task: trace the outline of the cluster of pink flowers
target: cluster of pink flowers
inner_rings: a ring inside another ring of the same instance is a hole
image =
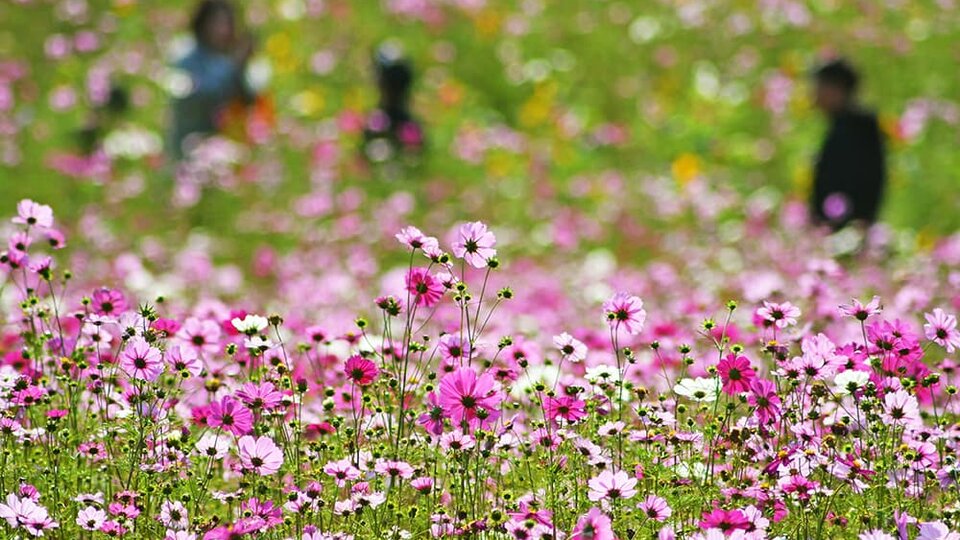
[[[0,440],[6,449],[4,478],[25,478],[41,464],[35,480],[7,493],[0,510],[8,533],[42,536],[55,529],[69,535],[206,540],[245,538],[408,538],[417,531],[438,538],[491,534],[524,539],[726,538],[831,537],[948,539],[957,536],[958,427],[957,366],[951,356],[960,345],[956,319],[947,307],[889,317],[879,298],[836,302],[830,310],[815,302],[758,299],[747,315],[731,301],[691,330],[682,325],[691,316],[669,317],[631,293],[609,292],[579,324],[562,317],[543,331],[516,331],[530,305],[499,280],[495,238],[481,222],[463,224],[452,236],[449,254],[438,239],[406,226],[396,237],[410,251],[408,267],[348,330],[330,332],[330,321],[259,314],[215,301],[151,305],[120,289],[97,284],[77,293],[54,267],[33,243],[54,225],[50,208],[27,201],[20,204],[3,266],[20,308],[11,333],[0,336]]]

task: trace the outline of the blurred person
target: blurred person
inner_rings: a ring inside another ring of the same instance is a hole
[[[87,156],[91,155],[101,148],[105,135],[115,127],[125,115],[129,109],[129,94],[123,87],[113,84],[110,88],[107,100],[102,104],[92,109],[82,128],[77,132],[77,141],[81,154]]]
[[[822,65],[813,73],[816,105],[828,118],[830,125],[815,165],[811,212],[812,221],[838,230],[853,222],[868,226],[876,222],[886,182],[885,151],[883,137],[875,114],[861,108],[856,99],[860,76],[846,60],[838,59]]]
[[[398,154],[417,154],[424,146],[424,137],[422,128],[411,112],[410,101],[414,75],[412,66],[395,44],[386,44],[378,49],[374,56],[374,66],[380,96],[378,106],[367,118],[364,134],[364,155],[370,162],[384,162]]]
[[[238,33],[235,9],[228,0],[201,0],[190,23],[195,45],[175,66],[190,76],[191,86],[186,94],[173,100],[171,133],[169,142],[171,154],[178,159],[183,157],[195,143],[195,139],[222,132],[223,126],[223,115],[227,108],[238,101],[244,104],[252,104],[256,97],[246,80],[246,66],[253,52],[253,42],[250,35]]]

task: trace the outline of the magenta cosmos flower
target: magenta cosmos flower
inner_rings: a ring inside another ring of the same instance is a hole
[[[576,526],[571,534],[570,540],[616,540],[612,527],[611,520],[599,509],[594,507],[579,519]]]
[[[408,293],[414,300],[415,305],[429,308],[437,304],[443,296],[445,289],[441,281],[434,277],[426,268],[419,267],[415,267],[410,269],[405,278],[406,289]]]
[[[442,377],[439,386],[439,401],[445,415],[457,426],[465,422],[472,423],[478,420],[482,422],[487,421],[496,414],[496,409],[502,400],[496,381],[489,373],[484,373],[479,376],[472,368],[462,367]]]
[[[452,247],[454,255],[465,260],[466,263],[476,268],[484,268],[489,260],[496,255],[495,245],[496,241],[494,234],[487,229],[486,225],[478,221],[465,224],[460,227]]]
[[[731,532],[735,530],[748,530],[751,524],[746,515],[740,510],[725,510],[718,508],[714,508],[711,512],[703,514],[699,525],[702,529],[719,529],[729,534]]]
[[[278,472],[283,463],[283,454],[270,437],[264,436],[256,438],[248,435],[240,438],[238,444],[240,458],[243,468],[263,476],[271,475]]]
[[[755,379],[750,386],[750,394],[747,399],[749,404],[756,409],[754,413],[761,424],[766,424],[780,416],[781,407],[781,400],[777,393],[776,385],[771,381],[763,379]]]
[[[881,301],[879,296],[873,296],[870,302],[863,304],[857,299],[852,299],[850,304],[839,305],[839,310],[841,315],[854,318],[861,322],[866,320],[871,316],[879,314],[882,310]]]
[[[960,348],[960,333],[957,329],[957,320],[955,316],[949,315],[939,308],[935,308],[932,313],[925,314],[925,318],[927,322],[924,326],[925,335],[929,339],[944,348],[948,353],[952,353],[958,348]]]
[[[142,338],[138,336],[130,339],[127,344],[120,359],[120,368],[132,378],[151,382],[156,380],[164,370],[164,366],[160,350],[150,345]]]
[[[749,360],[745,357],[734,353],[730,353],[718,363],[717,369],[723,383],[722,391],[730,395],[734,395],[749,391],[751,382],[755,379],[756,373],[751,366]]]
[[[619,292],[604,303],[603,307],[608,324],[615,330],[622,328],[630,335],[634,335],[638,334],[642,331],[646,317],[646,312],[643,308],[643,303],[640,298],[624,292]]]
[[[345,371],[347,378],[355,384],[363,386],[373,383],[377,378],[379,371],[375,363],[358,355],[354,355],[347,359],[345,363]]]
[[[547,397],[544,404],[547,417],[552,420],[559,418],[571,423],[575,423],[587,416],[586,409],[586,403],[572,396],[562,396],[558,397]]]
[[[615,473],[609,470],[601,472],[598,476],[591,479],[588,483],[589,490],[588,495],[589,500],[593,501],[625,499],[632,498],[637,492],[635,488],[637,482],[637,478],[631,478],[625,471],[619,471]]]
[[[211,427],[217,428],[218,427],[238,436],[249,433],[253,425],[253,414],[240,401],[231,396],[225,396],[218,402],[211,403],[207,419],[207,424]]]

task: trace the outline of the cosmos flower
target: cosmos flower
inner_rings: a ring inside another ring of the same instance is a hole
[[[616,330],[621,328],[631,335],[639,334],[643,329],[644,323],[646,319],[646,312],[643,308],[643,301],[639,298],[624,292],[619,292],[614,295],[603,304],[603,307],[608,325],[613,329]]]
[[[694,379],[688,378],[681,379],[674,387],[674,392],[695,401],[702,402],[714,402],[719,396],[721,385],[719,378],[704,378],[698,377]]]
[[[626,472],[622,471],[614,472],[608,470],[601,472],[598,476],[591,478],[588,482],[588,499],[595,502],[603,500],[610,501],[620,499],[630,499],[637,493],[636,489],[637,479],[629,476]]]
[[[569,334],[565,332],[553,337],[554,346],[559,350],[565,360],[574,363],[580,362],[586,358],[587,349],[586,345]]]
[[[599,508],[593,507],[587,513],[580,517],[575,527],[571,533],[570,540],[616,540],[611,521]]]
[[[428,308],[432,307],[438,303],[446,290],[442,283],[432,275],[429,272],[426,268],[418,267],[413,267],[408,272],[405,278],[406,289],[408,293],[413,300],[415,305]]]
[[[23,199],[17,205],[17,216],[11,219],[12,223],[45,228],[53,227],[53,209],[49,206],[40,204],[28,199]]]
[[[497,252],[494,248],[496,241],[494,234],[487,229],[486,225],[479,221],[462,225],[458,230],[452,248],[453,253],[456,257],[461,258],[468,264],[476,268],[485,268],[490,259],[496,256]]]
[[[765,321],[781,329],[797,324],[796,318],[801,315],[801,310],[789,302],[775,303],[765,301],[762,307],[758,309],[757,314]]]
[[[643,501],[638,504],[637,508],[641,510],[648,518],[659,522],[663,522],[672,515],[672,511],[666,500],[655,495],[648,495]]]
[[[262,476],[268,476],[278,472],[283,463],[283,453],[270,437],[264,436],[256,438],[248,435],[241,437],[238,441],[238,445],[240,460],[244,469],[254,472]]]
[[[718,363],[717,370],[723,383],[722,389],[725,394],[734,395],[749,391],[751,382],[756,378],[756,373],[751,366],[749,360],[745,357],[735,353],[730,353]]]
[[[156,380],[164,370],[164,366],[160,350],[147,343],[143,338],[136,336],[128,341],[121,356],[120,366],[131,378],[151,382]]]
[[[344,371],[348,379],[357,385],[364,386],[371,384],[375,381],[380,372],[375,363],[358,355],[354,355],[347,359],[345,363]]]
[[[932,313],[925,314],[925,318],[927,322],[924,326],[925,335],[929,339],[944,348],[948,353],[952,353],[958,348],[960,348],[960,331],[957,330],[957,320],[955,316],[947,314],[940,308],[935,308]]]
[[[237,436],[244,435],[250,432],[253,425],[253,414],[240,401],[231,396],[225,396],[219,401],[211,403],[209,413],[207,417],[207,424],[211,427],[216,428],[220,428]]]
[[[471,367],[462,367],[442,377],[439,386],[439,400],[446,416],[457,426],[477,420],[485,420],[496,414],[496,410],[503,398],[499,390],[499,386],[489,373],[477,374]]]

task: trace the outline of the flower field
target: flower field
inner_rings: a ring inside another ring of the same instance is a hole
[[[178,80],[167,59],[182,39],[191,3],[124,0],[14,0],[0,5],[0,162],[0,538],[219,540],[514,539],[518,540],[763,539],[959,540],[960,536],[960,327],[960,244],[957,183],[956,39],[960,33],[960,7],[950,0],[869,2],[693,0],[644,2],[428,1],[251,0],[241,7],[258,40],[251,70],[263,77],[272,117],[231,137],[212,137],[179,165],[163,156],[166,107]],[[867,74],[867,101],[876,106],[891,144],[891,185],[881,225],[829,234],[807,224],[808,166],[823,127],[807,102],[806,68],[844,42]],[[359,156],[366,113],[376,105],[369,54],[386,37],[400,41],[417,69],[415,111],[425,127],[422,156]],[[111,83],[129,90],[130,109],[109,124],[95,152],[78,150],[76,132],[109,95]]]

